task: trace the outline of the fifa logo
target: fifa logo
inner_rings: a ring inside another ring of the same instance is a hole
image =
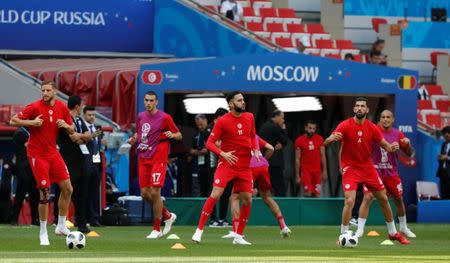
[[[148,123],[144,123],[141,129],[141,142],[145,143],[149,142],[148,141],[147,137],[149,133],[151,130],[151,125]]]

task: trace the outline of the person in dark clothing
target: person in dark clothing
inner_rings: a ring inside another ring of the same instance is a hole
[[[271,182],[273,190],[275,196],[286,196],[286,192],[285,187],[283,174],[284,166],[283,147],[288,143],[288,139],[284,117],[284,113],[280,110],[276,110],[271,114],[271,119],[264,123],[261,127],[258,134],[259,134],[261,138],[268,142],[270,144],[274,146],[275,150],[273,156],[269,160],[269,170],[271,178]]]
[[[11,163],[6,161],[0,157],[0,223],[10,223],[11,217],[11,213],[10,213],[12,205],[11,200],[11,182],[13,171],[13,167]]]
[[[100,217],[100,194],[101,178],[102,166],[100,154],[100,150],[102,135],[101,127],[94,125],[95,121],[95,108],[92,106],[84,106],[83,113],[84,123],[87,127],[90,135],[89,142],[86,144],[90,154],[84,155],[86,168],[87,172],[88,182],[87,214],[87,218],[91,227],[98,227],[102,226],[99,221]]]
[[[30,135],[28,129],[25,127],[21,127],[13,134],[13,139],[16,149],[16,177],[17,183],[14,203],[12,211],[11,224],[16,226],[18,223],[18,218],[27,192],[29,195],[29,201],[31,216],[31,223],[34,225],[39,225],[38,205],[39,203],[39,191],[27,157],[26,146]]]
[[[85,143],[85,142],[90,140],[91,135],[90,135],[86,126],[79,116],[82,108],[82,99],[78,96],[70,96],[67,103],[75,126],[76,136],[69,137],[62,129],[59,133],[57,142],[60,149],[60,153],[65,162],[70,175],[70,179],[73,187],[73,193],[72,198],[75,208],[76,223],[79,232],[86,233],[90,232],[90,230],[87,226],[87,220],[86,215],[88,192],[88,179],[86,171],[85,159],[84,155],[89,155],[89,152]],[[57,196],[59,191],[55,191],[55,197]],[[57,211],[57,205],[55,209]]]
[[[442,199],[450,199],[450,126],[443,127],[442,134],[445,140],[442,144],[440,153],[438,156],[439,165],[437,173],[437,177],[439,177],[440,181],[440,193]]]

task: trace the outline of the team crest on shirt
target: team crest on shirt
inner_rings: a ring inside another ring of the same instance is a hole
[[[41,184],[45,186],[47,183],[47,181],[46,180],[42,180],[41,183]]]
[[[350,184],[345,184],[345,189],[350,189]]]
[[[53,122],[53,115],[52,117],[53,113],[53,110],[49,110],[48,112],[50,116],[49,119],[50,122]]]
[[[143,143],[147,143],[148,139],[147,138],[148,133],[151,131],[151,125],[148,123],[144,123],[141,129],[141,140]]]
[[[240,123],[238,123],[237,126],[238,129],[241,129],[242,128],[242,124]]]
[[[220,179],[215,179],[215,184],[219,184],[220,183]]]
[[[362,138],[360,137],[364,134],[363,133],[362,131],[358,131],[357,135],[361,138],[358,138],[358,143],[361,143],[362,142]]]
[[[308,146],[309,150],[314,150],[315,149],[314,145],[312,141],[309,141],[309,145]]]

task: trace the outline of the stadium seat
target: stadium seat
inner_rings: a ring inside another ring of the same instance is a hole
[[[284,29],[284,28],[283,24],[279,23],[268,23],[270,24],[266,24],[266,31],[271,32],[285,32]]]
[[[286,27],[287,30],[285,31],[292,33],[303,33],[307,32],[305,30],[305,26],[300,24],[287,24]]]
[[[289,38],[285,38],[279,37],[281,38],[276,38],[274,42],[278,45],[284,48],[292,48],[295,46],[292,43],[291,39]]]
[[[436,108],[440,110],[442,112],[450,112],[450,101],[448,100],[440,100],[436,101]]]
[[[314,46],[316,41],[316,40],[323,39],[331,39],[331,35],[327,33],[314,33],[316,34],[311,34],[311,42]]]
[[[442,89],[442,86],[438,85],[425,84],[425,88],[427,91],[429,96],[434,95],[444,95],[444,93]]]
[[[323,26],[320,24],[306,24],[306,28],[308,33],[316,34],[317,33],[325,33]]]
[[[272,7],[272,1],[270,0],[254,0],[256,1],[251,1],[252,5],[255,10],[256,15],[260,16],[259,15],[259,12],[260,8],[268,8]]]
[[[433,109],[432,103],[431,100],[419,100],[418,103],[418,110]]]
[[[336,48],[341,49],[353,49],[353,42],[350,40],[337,40],[335,42],[336,44]]]
[[[271,37],[270,39],[271,34],[270,32],[264,31],[256,31],[258,32],[253,32],[257,35],[263,38],[265,38],[270,41],[272,41]]]
[[[246,25],[247,29],[254,32],[258,32],[265,31],[262,23],[250,22],[246,23]]]
[[[433,199],[440,199],[440,196],[437,184],[435,182],[421,181],[417,181],[416,184],[416,189],[417,197],[419,201],[424,199],[428,200]]]
[[[217,12],[218,12],[218,10],[216,6],[208,5],[205,6],[205,7],[212,10],[212,11]]]
[[[244,7],[243,10],[243,16],[256,16],[254,9],[251,7]]]
[[[301,41],[304,46],[307,47],[312,47],[310,35],[309,33],[292,33],[291,36],[292,41],[298,46],[298,42],[300,42]]]
[[[441,118],[440,114],[429,114],[425,116],[425,123],[430,126],[434,128],[439,129],[442,127],[441,120]]]
[[[387,20],[383,18],[372,18],[372,26],[375,32],[379,33],[379,25],[382,24],[387,24]]]
[[[354,56],[354,61],[362,63],[364,63],[363,58],[363,56],[359,54],[354,55],[356,54],[352,55]],[[344,57],[346,53],[344,55],[341,49],[341,56]]]
[[[430,99],[432,102],[433,107],[436,108],[437,108],[437,101],[446,101],[450,100],[450,97],[446,95],[432,95],[431,94]]]
[[[277,13],[275,8],[261,8],[260,11],[260,16],[264,18],[267,17],[278,17]]]
[[[341,56],[337,54],[326,54],[325,57],[328,58],[337,59],[341,59]]]
[[[423,118],[422,114],[418,113],[417,116],[417,118],[419,122],[423,122]]]
[[[296,18],[295,10],[291,8],[278,8],[277,11],[278,17],[285,18]]]
[[[262,22],[262,18],[257,16],[243,16],[243,21],[246,22],[251,22],[260,23]]]
[[[333,49],[335,48],[334,43],[334,41],[327,39],[317,39],[315,43],[315,47],[321,49]]]
[[[288,38],[291,42],[292,44],[291,35],[291,34],[287,32],[273,32],[273,34],[272,32],[270,36],[273,43],[278,38]]]

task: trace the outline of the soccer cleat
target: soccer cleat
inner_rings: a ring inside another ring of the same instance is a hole
[[[358,226],[358,222],[357,219],[353,218],[349,221],[349,223],[350,225],[356,227]]]
[[[158,239],[162,237],[163,235],[160,231],[154,230],[145,238],[150,239]]]
[[[282,238],[286,238],[290,237],[291,231],[287,226],[285,227],[280,231],[280,236],[281,234]]]
[[[251,245],[251,243],[245,240],[244,240],[242,235],[236,234],[233,240],[233,244],[236,245]]]
[[[170,213],[171,215],[171,217],[163,222],[165,222],[165,224],[162,234],[165,235],[169,233],[174,222],[175,222],[177,218],[176,214],[172,213]]]
[[[404,237],[398,232],[392,235],[389,235],[389,239],[392,240],[396,240],[400,242],[401,244],[406,245],[412,243],[409,240]]]
[[[358,238],[360,238],[364,236],[364,232],[362,231],[356,231],[355,234]]]
[[[197,228],[193,236],[192,237],[192,241],[196,243],[200,243],[201,241],[202,236],[203,232],[204,231]]]
[[[58,235],[62,235],[67,236],[70,232],[70,230],[65,226],[61,226],[57,225],[55,229],[55,234]]]
[[[221,227],[219,221],[215,220],[211,222],[209,226],[209,227],[216,228]]]
[[[406,227],[407,228],[400,228],[400,232],[406,236],[406,237],[411,238],[416,238],[416,236],[410,229]]]
[[[236,237],[236,233],[232,231],[229,231],[229,233],[221,237],[221,238],[225,239],[229,239],[234,238]]]
[[[43,246],[49,246],[50,244],[48,237],[48,236],[46,233],[45,235],[41,235],[39,236],[40,240],[40,245]]]

